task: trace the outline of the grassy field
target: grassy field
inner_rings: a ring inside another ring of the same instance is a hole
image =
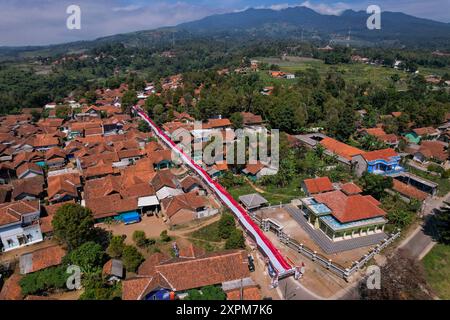
[[[450,246],[441,244],[437,244],[425,257],[422,261],[425,269],[426,273],[427,280],[430,285],[438,296],[442,299],[450,300]]]
[[[255,59],[266,63],[279,65],[282,71],[293,73],[311,68],[316,69],[323,76],[332,69],[335,69],[343,74],[344,79],[350,83],[359,83],[369,81],[385,86],[391,83],[391,75],[398,74],[402,80],[406,78],[408,74],[402,71],[399,71],[392,68],[386,67],[363,64],[361,63],[349,64],[327,65],[323,61],[309,58],[289,57],[285,61],[278,58],[255,58]],[[419,70],[425,75],[433,74],[442,75],[450,71],[450,68],[430,69],[432,68],[420,68]],[[272,79],[265,70],[260,72],[261,77],[269,83],[273,83],[273,80],[278,81],[283,81],[287,82],[296,80],[276,79]],[[407,88],[404,82],[400,81],[397,86],[397,89],[401,90]]]
[[[189,234],[190,237],[197,239],[199,239],[212,242],[221,242],[222,240],[219,234],[219,221],[213,223],[195,231]]]
[[[268,200],[271,205],[276,205],[282,203],[289,203],[291,200],[302,197],[304,195],[301,189],[300,184],[301,180],[299,176],[299,178],[295,179],[287,186],[282,188],[271,186],[266,187],[257,185],[257,188],[265,192],[259,192],[264,198]],[[244,185],[237,187],[233,187],[228,190],[233,197],[237,200],[240,196],[248,194],[257,193],[257,192],[247,181]]]

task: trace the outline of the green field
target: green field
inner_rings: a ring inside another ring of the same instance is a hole
[[[438,296],[442,299],[450,300],[450,246],[441,244],[437,244],[425,257],[422,261],[425,269],[426,273],[427,280],[430,285]]]
[[[319,74],[322,76],[326,75],[330,70],[334,69],[342,73],[345,80],[350,83],[360,83],[370,81],[385,86],[391,83],[391,75],[398,74],[401,79],[396,88],[400,90],[407,88],[403,80],[407,79],[408,73],[387,67],[370,65],[359,63],[348,64],[328,65],[320,60],[308,58],[291,57],[287,57],[287,60],[282,60],[278,58],[255,58],[255,59],[268,64],[274,64],[279,65],[282,71],[293,73],[311,68],[318,70]],[[433,69],[429,68],[418,68],[424,76],[425,75],[433,74],[442,75],[449,71],[450,74],[450,68]],[[271,78],[266,71],[261,71],[260,74],[263,80],[267,81],[267,83],[273,83],[273,81],[282,81],[288,83],[296,80],[276,79]]]
[[[281,188],[273,186],[263,186],[257,185],[257,189],[258,188],[264,191],[264,193],[258,192],[272,205],[277,205],[281,203],[285,204],[294,199],[300,198],[304,195],[301,189],[300,184],[302,179],[300,177],[293,180],[288,186]],[[227,189],[231,194],[237,201],[240,196],[254,193],[258,193],[247,181],[244,185]]]

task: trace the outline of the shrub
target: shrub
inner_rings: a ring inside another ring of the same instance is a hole
[[[225,244],[225,249],[229,250],[230,249],[241,249],[245,248],[245,239],[241,230],[237,229],[234,229],[227,240]]]
[[[120,258],[122,255],[125,246],[124,243],[124,237],[122,236],[113,236],[110,241],[110,243],[107,249],[106,250],[107,254],[112,258]]]
[[[160,237],[160,238],[162,242],[167,242],[171,241],[171,237],[168,234],[167,230],[165,230],[161,232]]]
[[[231,214],[227,213],[223,213],[219,221],[219,225],[218,230],[219,234],[222,239],[228,239],[235,228],[235,222],[234,218]]]
[[[127,271],[132,272],[136,272],[139,266],[144,260],[144,259],[140,252],[133,246],[125,246],[123,251],[122,258],[123,264]]]
[[[220,287],[216,286],[205,286],[207,287],[203,287],[201,290],[193,289],[188,291],[188,296],[185,300],[224,300],[226,299],[226,295],[224,291]]]
[[[40,294],[51,290],[58,289],[66,288],[66,281],[70,275],[66,271],[66,266],[60,266],[58,267],[49,268],[26,275],[19,281],[22,291],[22,295],[27,295]]]
[[[133,234],[133,240],[139,248],[140,247],[145,247],[147,244],[147,240],[146,235],[144,231],[136,230]]]
[[[429,164],[427,168],[428,171],[437,173],[442,175],[442,174],[446,173],[445,172],[444,168],[440,166],[437,164],[431,163],[433,164]]]

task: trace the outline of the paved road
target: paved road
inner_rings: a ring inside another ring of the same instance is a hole
[[[276,289],[279,290],[280,295],[283,296],[285,300],[317,300],[321,298],[310,291],[303,286],[291,276],[291,277],[286,278],[279,281],[279,287]]]
[[[411,255],[412,258],[420,260],[430,251],[436,242],[434,241],[433,236],[435,237],[437,233],[433,221],[435,210],[439,208],[444,205],[444,200],[449,199],[449,195],[445,196],[447,197],[429,199],[424,203],[422,213],[424,217],[425,222],[415,230],[413,234],[404,241],[398,248],[404,250]]]

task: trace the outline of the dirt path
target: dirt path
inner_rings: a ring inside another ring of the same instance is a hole
[[[168,234],[171,236],[182,237],[186,237],[186,234],[191,233],[205,227],[214,223],[220,220],[221,215],[215,215],[214,217],[203,223],[178,230],[169,230]]]
[[[263,194],[267,192],[262,189],[256,186],[251,180],[246,177],[245,178],[246,180],[253,189],[259,193],[262,193]]]

